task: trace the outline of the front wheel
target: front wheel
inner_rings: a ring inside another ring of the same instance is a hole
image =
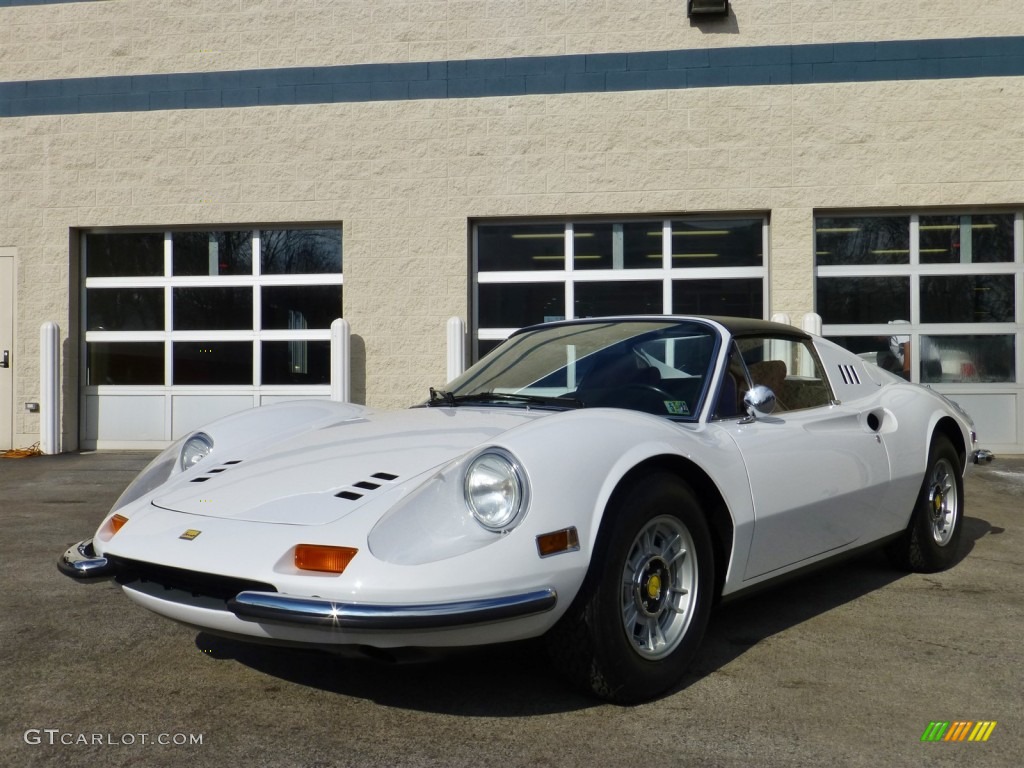
[[[679,683],[703,636],[712,602],[713,554],[707,523],[690,487],[671,474],[660,474],[646,477],[610,504],[588,576],[579,596],[547,639],[554,663],[578,685],[612,703],[631,704],[652,698]]]
[[[955,563],[963,529],[964,497],[960,459],[951,442],[942,434],[934,438],[929,454],[927,469],[907,531],[889,547],[889,554],[897,565],[912,571],[928,573],[947,569]]]

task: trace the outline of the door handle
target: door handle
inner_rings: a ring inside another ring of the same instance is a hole
[[[0,368],[10,368],[9,355],[9,351],[5,349],[2,353],[2,357],[0,357]]]

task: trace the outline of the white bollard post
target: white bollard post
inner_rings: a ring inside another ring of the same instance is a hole
[[[44,322],[40,329],[40,449],[43,454],[59,454],[61,449],[60,432],[60,401],[59,326],[54,322]]]
[[[773,322],[789,325],[791,324],[791,317],[786,313],[778,312],[772,314],[770,319]]]
[[[351,396],[351,351],[350,328],[349,322],[341,317],[333,321],[331,325],[331,399],[340,402],[350,402]]]
[[[813,312],[805,314],[802,319],[802,329],[808,332],[820,336],[822,331],[822,319],[820,315]]]
[[[447,322],[447,381],[452,381],[464,372],[465,360],[465,325],[460,317],[451,317]]]

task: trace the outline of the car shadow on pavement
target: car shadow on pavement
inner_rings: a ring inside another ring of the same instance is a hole
[[[316,650],[274,647],[219,637],[203,632],[196,637],[196,648],[213,659],[232,660],[267,675],[299,685],[400,708],[444,714],[486,717],[521,717],[579,710],[601,705],[601,701],[574,691],[560,678],[539,640],[476,648],[400,663],[391,663],[373,658],[354,658]],[[881,551],[875,550],[836,565],[831,565],[758,593],[756,599],[742,598],[720,606],[713,612],[705,638],[683,682],[665,695],[677,693],[721,669],[763,640],[907,577],[907,573],[891,566]],[[959,560],[968,556],[978,538],[1003,532],[980,519],[966,517]]]

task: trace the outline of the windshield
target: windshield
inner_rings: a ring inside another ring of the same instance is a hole
[[[431,404],[450,405],[474,400],[555,407],[617,407],[694,420],[699,413],[718,345],[718,334],[712,327],[695,321],[593,321],[548,326],[517,333],[448,385],[444,391],[432,390]]]

